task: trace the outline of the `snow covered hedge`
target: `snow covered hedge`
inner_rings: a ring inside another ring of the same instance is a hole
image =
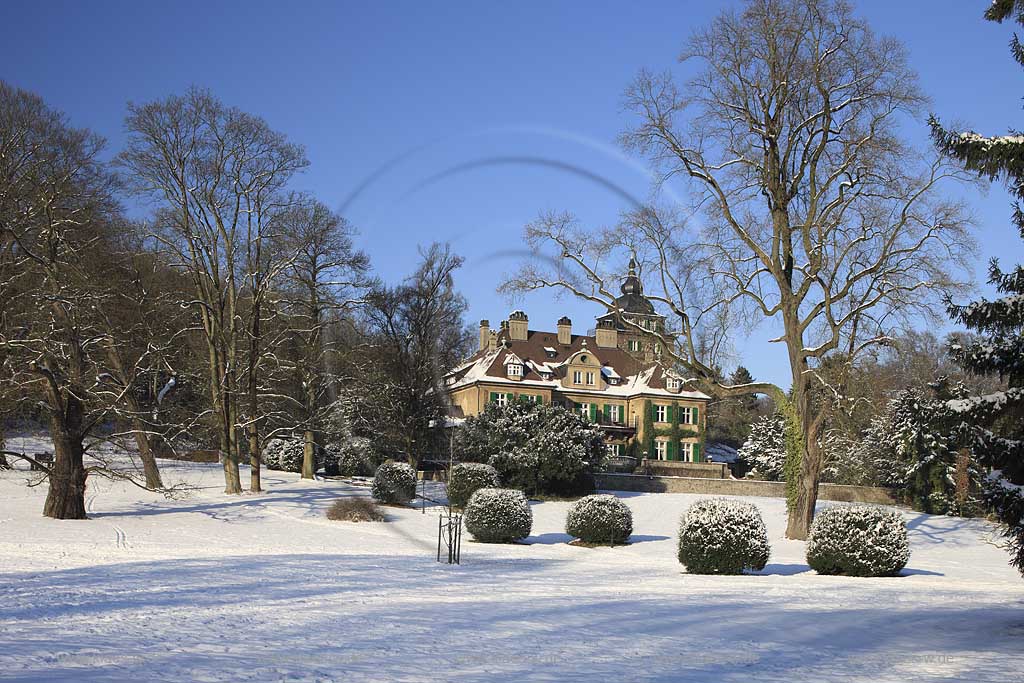
[[[753,504],[720,498],[697,500],[682,516],[679,535],[678,558],[691,574],[741,574],[745,569],[762,570],[767,563],[770,552],[770,546],[765,525],[759,511]]]
[[[627,505],[613,495],[597,494],[584,497],[571,506],[566,519],[566,533],[587,543],[616,545],[626,543],[632,532],[633,527],[631,511]]]
[[[906,564],[909,558],[907,530],[902,516],[898,511],[866,505],[830,507],[817,514],[810,530],[807,543],[807,563],[820,574],[843,574],[853,576],[889,576],[897,574]]]
[[[365,476],[372,473],[371,458],[363,445],[354,440],[343,443],[328,445],[324,468],[326,474],[332,476]]]
[[[447,494],[450,504],[455,507],[465,507],[472,494],[480,488],[495,488],[500,486],[499,476],[496,469],[490,465],[479,463],[461,463],[453,466],[449,474],[449,481],[447,485]]]
[[[407,503],[415,497],[416,485],[416,472],[411,466],[405,463],[385,462],[378,468],[373,480],[372,489],[372,497],[383,503]]]
[[[294,438],[273,438],[266,443],[262,453],[262,462],[268,469],[299,473],[301,472],[304,453],[304,444],[302,439]]]
[[[482,542],[497,543],[510,543],[528,536],[532,528],[532,511],[523,492],[515,489],[489,488],[482,488],[473,493],[464,509],[464,520],[466,528],[475,539]]]
[[[467,418],[465,424],[456,433],[456,448],[464,460],[491,464],[497,470],[503,484],[534,493],[546,493],[560,495],[581,495],[594,492],[593,472],[599,469],[606,456],[602,433],[596,425],[583,419],[579,413],[554,404],[540,404],[517,401],[507,405],[499,405],[492,400],[479,415]]]

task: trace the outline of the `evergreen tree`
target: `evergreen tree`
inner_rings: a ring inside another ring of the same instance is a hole
[[[952,345],[953,357],[966,369],[979,374],[998,376],[1005,381],[1005,388],[982,396],[953,399],[946,402],[946,409],[962,444],[971,447],[978,462],[991,469],[985,488],[985,500],[1005,523],[1013,565],[1024,574],[1024,413],[1024,269],[1020,266],[1005,273],[994,259],[989,267],[989,281],[1001,296],[991,301],[983,299],[964,306],[949,305],[952,319],[983,337],[976,342]],[[934,117],[931,121],[933,136],[942,151],[963,163],[965,167],[993,180],[1004,179],[1016,200],[1013,209],[1013,222],[1024,240],[1024,211],[1021,206],[1024,195],[1024,135],[1014,132],[1007,136],[987,137],[975,133],[946,130]],[[995,0],[984,15],[986,19],[998,22],[1010,19],[1024,26],[1024,0]],[[1024,48],[1015,34],[1009,45],[1016,62],[1024,66]]]
[[[752,393],[723,398],[712,402],[708,410],[708,425],[707,442],[712,443],[720,443],[738,449],[743,443],[755,420],[765,412],[767,401],[759,398],[757,393]],[[755,379],[745,367],[739,366],[723,381],[733,386],[755,383]]]
[[[738,458],[754,472],[756,478],[769,481],[778,481],[783,477],[786,453],[784,418],[778,414],[763,417],[751,426],[749,436],[737,452]]]

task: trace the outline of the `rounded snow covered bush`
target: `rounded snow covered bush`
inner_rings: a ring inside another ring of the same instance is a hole
[[[689,507],[682,516],[679,535],[678,558],[691,574],[741,574],[745,569],[762,570],[768,561],[770,549],[766,528],[758,509],[753,504],[720,498],[712,498],[698,501]]]
[[[377,500],[383,503],[396,503],[400,504],[407,503],[415,497],[416,485],[416,472],[411,466],[405,463],[384,462],[377,470],[372,483],[372,496]]]
[[[331,476],[341,476],[345,477],[364,476],[372,472],[372,468],[367,457],[365,456],[363,447],[356,443],[349,442],[340,444],[332,444],[327,447],[326,461],[324,466],[325,474]]]
[[[567,533],[587,543],[616,545],[626,543],[633,529],[631,510],[626,504],[614,496],[606,494],[597,494],[584,497],[572,505],[567,516],[565,529]]]
[[[261,457],[262,462],[268,469],[285,471],[297,473],[301,472],[304,453],[303,439],[291,438],[273,438],[265,444]]]
[[[532,511],[523,492],[515,489],[483,488],[473,493],[464,509],[464,519],[466,528],[477,541],[493,543],[510,543],[528,536],[532,528]]]
[[[865,505],[829,507],[817,514],[810,530],[807,543],[807,563],[820,574],[843,574],[853,576],[894,576],[907,564],[909,553],[907,530],[902,516],[898,511]]]
[[[500,484],[498,474],[496,469],[490,465],[478,463],[461,463],[453,466],[450,472],[447,487],[447,493],[450,504],[455,507],[464,507],[474,492],[482,488],[497,488]]]

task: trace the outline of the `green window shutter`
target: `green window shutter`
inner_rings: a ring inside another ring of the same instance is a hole
[[[675,453],[674,442],[668,441],[666,444],[666,456],[667,460],[672,461],[676,460]]]
[[[700,447],[700,443],[694,443],[692,447],[693,457],[693,462],[702,462],[701,458]]]
[[[676,408],[672,405],[666,406],[666,421],[670,423],[673,422],[674,418],[673,414]]]
[[[497,392],[490,392],[490,398],[489,402],[492,403],[496,402],[498,396]]]
[[[597,403],[590,403],[590,418],[591,422],[597,422]]]
[[[507,395],[506,393],[507,401],[510,403],[514,401],[515,397],[516,396],[512,393],[508,393]]]
[[[652,421],[657,421],[657,407],[656,405],[652,403],[651,408],[651,417]]]
[[[603,406],[603,415],[606,422],[610,422],[611,407],[608,403]]]
[[[542,404],[543,403],[543,399],[542,395],[537,395],[536,399],[536,403],[538,404]]]
[[[699,415],[698,411],[698,407],[694,406],[691,411],[692,417],[692,423],[699,426],[700,422],[698,417]]]

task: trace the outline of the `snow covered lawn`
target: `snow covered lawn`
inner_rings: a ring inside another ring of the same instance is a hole
[[[265,495],[225,498],[217,466],[165,462],[165,481],[188,481],[200,488],[185,500],[169,501],[121,483],[92,479],[88,496],[89,522],[60,522],[40,517],[45,488],[25,488],[26,472],[0,472],[0,680],[151,681],[450,681],[833,681],[1024,681],[1024,581],[1007,565],[1007,554],[985,542],[992,532],[984,522],[906,513],[911,533],[911,562],[900,578],[862,579],[817,576],[804,564],[803,543],[784,540],[784,501],[749,497],[764,513],[772,541],[772,558],[761,576],[715,577],[684,575],[675,557],[675,532],[680,514],[697,496],[677,494],[619,494],[634,512],[633,545],[613,549],[570,547],[562,531],[568,503],[536,503],[529,545],[497,546],[465,542],[462,567],[435,563],[437,510],[389,509],[389,523],[352,524],[326,521],[324,510],[337,497],[368,493],[340,482],[301,482],[295,474],[269,473]]]

